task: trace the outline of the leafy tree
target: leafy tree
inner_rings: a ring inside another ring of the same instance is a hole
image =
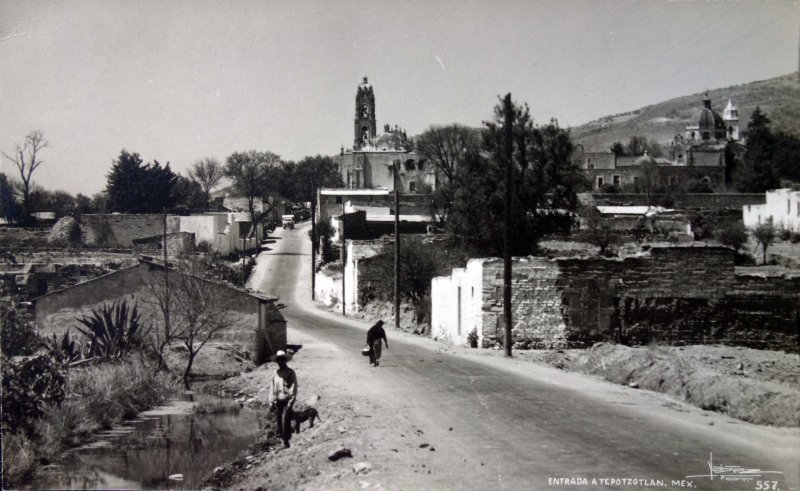
[[[610,150],[616,157],[624,156],[625,154],[625,147],[621,142],[617,141],[618,142],[615,142],[611,145]]]
[[[79,192],[75,197],[75,209],[78,213],[85,214],[96,213],[97,211],[94,206],[91,198]]]
[[[569,132],[560,128],[555,120],[544,126],[534,125],[527,105],[514,105],[512,129],[513,176],[511,225],[516,234],[511,253],[518,255],[528,254],[534,249],[548,215],[554,210],[574,210],[577,205],[576,189],[583,184],[584,178],[572,158],[573,146]],[[494,108],[494,119],[485,123],[482,141],[483,154],[469,155],[465,160],[453,193],[453,202],[447,230],[458,239],[477,248],[480,253],[496,255],[501,254],[504,199],[504,154],[503,109],[501,104]]]
[[[293,203],[313,202],[316,198],[316,190],[325,187],[335,188],[344,186],[339,172],[334,161],[330,157],[316,156],[307,156],[297,163],[287,163],[279,167],[277,191]]]
[[[222,166],[219,161],[213,158],[204,158],[194,162],[189,172],[189,178],[195,182],[201,187],[204,197],[205,205],[203,209],[208,209],[208,204],[211,198],[211,192],[221,181],[223,177],[223,171]]]
[[[26,137],[23,144],[17,144],[13,157],[3,152],[3,156],[14,164],[18,170],[21,181],[22,201],[22,219],[26,221],[30,220],[30,195],[32,188],[32,175],[43,162],[40,153],[48,146],[48,142],[45,138],[42,130],[33,130]]]
[[[6,175],[0,172],[0,216],[6,219],[7,223],[12,224],[20,220],[22,213],[22,211],[17,203],[12,185],[10,184]]]
[[[252,150],[247,152],[237,152],[230,155],[227,159],[223,171],[226,178],[230,179],[236,192],[247,199],[248,209],[253,227],[257,224],[261,217],[271,211],[271,206],[266,199],[269,194],[277,188],[278,169],[281,162],[280,156],[271,152],[261,152]],[[268,208],[261,213],[256,212],[255,203],[258,198],[262,199],[264,206]]]
[[[779,174],[774,167],[773,160],[773,154],[775,146],[775,138],[770,129],[770,120],[757,106],[752,114],[745,133],[747,141],[746,149],[742,161],[734,174],[734,182],[737,189],[743,192],[763,192],[767,190],[777,188],[779,184]]]
[[[0,351],[4,357],[27,356],[33,355],[42,345],[42,340],[39,336],[34,324],[19,318],[16,311],[12,308],[6,307],[0,307],[0,320],[2,320],[2,329],[0,329]]]
[[[762,264],[766,264],[766,253],[768,248],[774,241],[776,237],[776,231],[771,221],[760,224],[752,230],[752,234],[758,243],[762,248]]]
[[[199,183],[189,178],[178,175],[172,190],[175,206],[175,211],[186,212],[205,211],[208,205],[207,196]]]
[[[108,176],[106,190],[108,211],[130,213],[158,213],[173,207],[176,199],[173,193],[173,188],[177,181],[177,176],[169,169],[169,163],[162,167],[158,160],[151,164],[144,164],[142,160],[137,153],[129,153],[123,149],[114,164]]]
[[[723,245],[733,248],[737,253],[747,244],[748,238],[747,230],[741,222],[735,222],[737,223],[730,224],[718,230],[716,236],[718,241]]]
[[[92,201],[93,213],[108,213],[108,195],[104,192],[100,192],[92,195]]]
[[[437,187],[434,192],[433,209],[433,216],[441,224],[445,223],[449,214],[452,201],[453,187],[457,185],[459,174],[467,158],[480,150],[480,133],[470,128],[457,124],[453,124],[446,126],[432,126],[420,135],[417,144],[418,153],[429,163],[433,165],[437,175]]]
[[[583,240],[591,244],[599,247],[599,253],[604,256],[607,252],[609,247],[620,242],[619,234],[613,230],[609,221],[603,219],[602,214],[593,206],[586,206],[581,209],[580,215],[585,229],[582,235]]]
[[[800,181],[800,164],[798,164],[798,156],[800,156],[800,138],[783,130],[779,130],[774,135],[774,148],[772,156],[773,166],[778,175],[782,178],[794,181]]]
[[[643,136],[639,135],[634,135],[630,137],[630,138],[626,148],[626,155],[637,156],[644,155],[648,148],[647,138]]]

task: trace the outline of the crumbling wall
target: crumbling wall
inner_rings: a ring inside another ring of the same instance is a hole
[[[770,349],[797,350],[800,321],[800,277],[735,274],[733,251],[722,247],[655,247],[645,255],[621,259],[595,258],[544,259],[540,258],[516,259],[513,266],[512,289],[512,338],[518,347],[583,347],[599,341],[610,340],[632,344],[663,342],[675,345],[716,343]],[[483,272],[482,334],[485,339],[501,342],[505,323],[503,317],[503,268],[500,260],[487,260]]]

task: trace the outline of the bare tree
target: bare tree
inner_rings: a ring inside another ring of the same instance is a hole
[[[30,216],[30,195],[32,187],[32,174],[43,162],[39,154],[42,150],[48,146],[48,142],[45,138],[42,130],[33,130],[27,135],[23,144],[17,144],[13,157],[3,152],[4,157],[15,164],[19,172],[21,180],[20,185],[23,197],[23,220],[28,220]]]
[[[189,171],[189,177],[201,186],[205,197],[206,209],[210,200],[211,190],[219,184],[223,177],[223,168],[219,161],[213,158],[204,158],[194,162]]]
[[[161,366],[165,367],[164,352],[168,345],[178,341],[186,348],[188,357],[183,376],[184,384],[188,389],[192,367],[197,355],[213,336],[230,326],[231,322],[226,303],[225,296],[220,294],[221,286],[202,277],[199,266],[190,264],[186,271],[171,270],[168,287],[163,275],[150,273],[145,283],[150,296],[146,301],[155,308],[158,317],[155,328],[151,332],[151,343],[161,361]],[[169,322],[165,321],[168,308]]]

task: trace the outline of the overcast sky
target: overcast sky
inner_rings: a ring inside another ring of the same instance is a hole
[[[47,188],[92,194],[103,189],[112,162],[123,148],[140,154],[145,161],[170,162],[174,171],[185,172],[194,160],[208,156],[223,161],[232,151],[269,150],[289,159],[337,153],[341,145],[352,145],[355,90],[364,75],[375,87],[378,126],[398,124],[414,136],[430,125],[456,122],[476,126],[489,117],[498,95],[510,92],[515,100],[528,103],[539,123],[556,117],[563,126],[579,125],[603,115],[626,111],[673,97],[787,74],[798,69],[800,5],[797,1],[680,1],[566,0],[544,1],[269,1],[0,1],[0,150],[10,154],[30,130],[41,129],[51,143],[33,180]],[[4,159],[0,172],[14,175],[17,171]]]

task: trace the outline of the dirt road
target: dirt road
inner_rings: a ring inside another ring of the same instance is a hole
[[[798,489],[798,459],[800,452],[798,431],[755,426],[672,401],[665,395],[621,387],[597,379],[526,362],[444,346],[431,340],[388,330],[390,350],[386,351],[380,367],[372,368],[359,352],[364,343],[366,324],[316,309],[310,300],[310,263],[307,225],[290,231],[277,230],[270,251],[263,253],[250,284],[266,293],[277,295],[287,306],[282,312],[289,322],[289,343],[304,345],[292,362],[300,381],[300,400],[316,395],[323,422],[295,436],[291,449],[277,451],[235,487],[334,489],[570,489],[591,486],[595,489],[683,488],[733,490],[766,489],[758,481],[777,481],[775,489]],[[327,462],[326,453],[341,445],[351,448],[355,458],[337,462]],[[744,468],[759,476],[745,482],[721,481],[719,473],[739,473]],[[369,463],[370,469],[358,474],[351,469],[355,462]],[[733,470],[710,470],[709,460],[715,465],[742,466]]]

